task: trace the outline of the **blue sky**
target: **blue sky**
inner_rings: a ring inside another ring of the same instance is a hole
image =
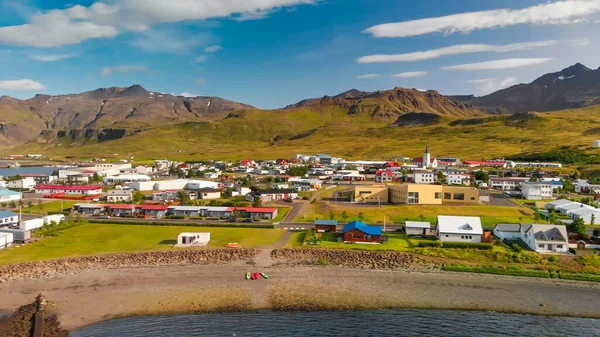
[[[305,98],[336,94],[352,88],[371,91],[403,87],[437,90],[444,94],[484,94],[518,83],[528,83],[544,73],[558,71],[579,61],[594,70],[600,66],[597,31],[600,27],[600,0],[569,0],[545,2],[530,0],[463,0],[457,1],[435,0],[409,1],[375,0],[109,0],[98,1],[18,0],[0,0],[0,95],[28,98],[37,93],[59,94],[76,93],[105,87],[141,84],[149,90],[179,94],[217,96],[266,108],[279,108]]]

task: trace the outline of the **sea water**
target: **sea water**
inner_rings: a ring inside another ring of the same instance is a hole
[[[288,312],[259,311],[255,312],[143,317],[111,320],[92,325],[71,333],[72,337],[112,337],[121,336],[130,337],[221,336],[251,337],[265,336],[287,337],[292,336],[417,336],[421,337],[450,336],[496,337],[503,336],[561,337],[572,336],[600,336],[600,319],[594,319],[511,314],[491,312],[440,310],[414,310],[395,310]]]

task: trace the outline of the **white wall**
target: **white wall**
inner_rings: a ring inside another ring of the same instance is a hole
[[[457,242],[476,243],[480,243],[481,241],[481,235],[465,234],[456,234],[444,233],[440,233],[439,236],[439,240],[443,242]]]
[[[521,238],[521,233],[519,232],[504,232],[500,231],[496,228],[494,228],[493,233],[493,234],[501,240],[505,240],[505,239],[509,240],[513,240]]]

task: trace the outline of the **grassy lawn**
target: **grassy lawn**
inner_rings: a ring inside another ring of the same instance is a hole
[[[410,237],[405,234],[385,233],[384,235],[388,237],[388,242],[380,244],[347,244],[343,242],[338,242],[338,238],[342,235],[339,233],[317,233],[316,235],[321,241],[320,245],[308,245],[306,244],[302,247],[309,248],[347,249],[358,250],[401,251],[407,251],[418,246],[419,241],[431,241],[431,239],[427,239],[416,237]],[[288,246],[294,247],[298,247],[302,246],[301,239],[305,239],[309,232],[303,232],[302,236],[296,232],[294,235],[298,234],[298,236],[294,236],[288,241]]]
[[[285,248],[297,248],[301,247],[304,241],[307,232],[306,231],[302,231],[300,232],[294,232],[290,238]]]
[[[373,224],[378,223],[382,223],[385,215],[388,223],[401,223],[408,220],[418,221],[423,220],[435,223],[438,215],[477,216],[481,217],[483,226],[493,226],[498,223],[517,223],[521,222],[528,223],[533,223],[533,211],[525,208],[521,209],[513,207],[501,206],[486,206],[482,205],[466,206],[434,205],[385,205],[381,207],[363,207],[359,206],[351,207],[347,205],[337,205],[329,203],[328,206],[334,211],[336,220],[343,221],[341,215],[345,210],[350,220],[355,219],[362,213],[363,221]],[[306,217],[299,217],[295,221],[304,222],[309,222],[318,219],[329,219],[329,214],[326,208],[321,205],[312,205],[313,207],[310,213],[305,213]]]
[[[49,212],[57,212],[61,211],[61,201],[51,201],[41,204],[33,203],[31,207],[24,207],[22,210],[23,213],[38,214],[45,214]],[[67,210],[71,208],[75,204],[79,203],[83,203],[83,201],[70,201],[64,200],[62,203],[63,210]]]
[[[220,228],[169,226],[149,226],[98,224],[85,224],[80,226],[64,230],[59,236],[46,238],[40,241],[17,248],[12,248],[0,252],[0,265],[78,256],[143,251],[172,250],[178,234],[185,232],[211,232],[209,247],[219,248],[228,243],[237,242],[243,247],[258,247],[272,244],[278,241],[285,231],[273,229],[233,228]]]
[[[273,222],[281,222],[287,215],[290,211],[292,209],[288,207],[277,207],[278,211],[278,215],[273,219]]]

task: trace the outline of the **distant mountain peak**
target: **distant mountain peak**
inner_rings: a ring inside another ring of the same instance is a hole
[[[368,93],[355,89],[351,89],[334,96],[334,98],[351,98],[363,96],[367,94]]]

